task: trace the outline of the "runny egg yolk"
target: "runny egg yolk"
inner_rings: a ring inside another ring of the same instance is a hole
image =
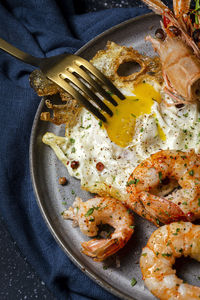
[[[122,100],[115,96],[112,97],[117,101],[118,105],[115,107],[111,104],[107,102],[106,103],[111,109],[113,112],[113,116],[111,117],[105,114],[107,121],[104,125],[107,131],[109,137],[113,142],[122,147],[127,147],[131,141],[134,135],[135,130],[136,118],[142,115],[151,113],[151,108],[154,102],[154,101],[161,102],[161,98],[160,93],[156,91],[152,85],[145,83],[139,83],[133,91],[133,96],[126,96],[126,99]],[[159,135],[162,129],[159,127],[158,133]]]

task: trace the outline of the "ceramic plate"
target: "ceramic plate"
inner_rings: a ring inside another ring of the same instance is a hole
[[[139,259],[142,247],[145,245],[151,233],[156,229],[153,225],[139,217],[135,216],[135,222],[136,226],[134,235],[126,246],[119,254],[121,268],[117,268],[115,262],[111,260],[109,267],[105,270],[102,263],[97,263],[80,252],[81,247],[79,243],[87,239],[87,238],[81,234],[79,228],[73,228],[71,221],[62,220],[61,213],[65,208],[62,202],[66,202],[68,207],[72,204],[76,194],[85,200],[90,198],[89,193],[81,190],[79,181],[69,176],[67,170],[57,158],[51,148],[42,143],[42,136],[48,131],[55,133],[57,135],[64,136],[64,126],[56,126],[49,123],[40,121],[39,115],[45,110],[44,101],[42,101],[37,111],[33,125],[30,147],[30,158],[32,178],[34,188],[37,200],[43,216],[50,230],[58,243],[74,263],[91,278],[103,287],[122,299],[136,299],[151,300],[155,298],[144,286],[139,265]],[[151,45],[145,42],[144,38],[148,33],[153,34],[158,27],[160,18],[152,14],[149,14],[144,16],[135,18],[120,24],[108,30],[95,38],[79,50],[77,54],[88,60],[92,58],[98,50],[104,49],[107,41],[109,40],[125,46],[131,46],[143,53],[150,55],[154,55]],[[198,265],[191,261],[189,263],[185,263],[180,272],[182,278],[194,284],[198,273]],[[67,177],[69,184],[63,187],[58,184],[58,179],[63,176]],[[138,283],[133,287],[131,285],[131,280],[134,276]]]

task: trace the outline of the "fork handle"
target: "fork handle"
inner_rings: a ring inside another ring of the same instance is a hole
[[[40,67],[39,66],[41,62],[41,59],[39,58],[37,58],[22,51],[12,45],[1,38],[0,39],[0,49],[1,49],[9,54],[26,63],[32,65],[36,67]]]

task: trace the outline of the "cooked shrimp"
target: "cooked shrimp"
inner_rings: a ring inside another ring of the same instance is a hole
[[[175,259],[181,257],[182,255],[186,257],[189,256],[194,259],[200,261],[200,225],[194,225],[189,222],[178,222],[177,223],[173,223],[161,227],[155,231],[153,233],[148,241],[147,245],[143,248],[140,260],[140,266],[144,281],[149,290],[157,297],[162,300],[168,299],[175,300],[185,300],[200,299],[200,287],[193,286],[185,283],[176,276],[176,270],[172,269],[173,264],[175,263]]]
[[[173,150],[162,150],[152,155],[135,168],[128,181],[127,186],[129,197],[127,205],[140,215],[153,222],[154,224],[159,225],[160,222],[166,224],[177,220],[191,221],[200,218],[200,156],[193,151],[185,152]]]
[[[200,51],[199,46],[200,42],[195,31],[200,29],[200,26],[192,22],[191,16],[195,17],[195,19],[199,17],[197,10],[189,11],[190,5],[190,0],[173,0],[174,13],[160,0],[141,0],[145,3],[154,11],[158,14],[162,15],[163,19],[163,24],[161,21],[161,26],[165,33],[166,37],[163,36],[161,39],[148,36],[147,39],[152,43],[154,50],[158,52],[161,60],[163,72],[163,78],[165,82],[165,92],[169,94],[174,100],[174,105],[178,102],[182,103],[193,102],[200,99]]]
[[[133,222],[134,222],[132,214],[130,214],[126,207],[119,201],[113,198],[105,197],[97,197],[84,202],[80,198],[76,198],[72,208],[71,206],[63,215],[65,219],[73,219],[78,222],[80,229],[82,233],[90,237],[96,236],[98,232],[98,225],[103,224],[108,224],[116,230],[111,234],[109,238],[105,238],[99,239],[96,238],[89,241],[81,244],[83,248],[82,252],[87,255],[94,258],[95,261],[101,261],[105,259],[109,256],[115,253],[120,249],[123,248],[133,234],[134,230]]]
[[[160,57],[162,64],[163,73],[163,77],[167,83],[166,88],[166,92],[171,92],[175,95],[180,96],[176,100],[183,103],[194,102],[200,99],[200,93],[199,95],[200,87],[200,60],[192,53],[192,49],[187,46],[181,39],[168,37],[163,41],[156,39],[154,39],[151,37],[146,38],[151,42],[154,48],[158,53]]]

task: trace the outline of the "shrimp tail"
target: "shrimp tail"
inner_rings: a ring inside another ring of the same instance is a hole
[[[83,253],[95,259],[93,260],[96,261],[102,261],[108,257],[109,256],[114,254],[125,245],[125,242],[121,240],[123,239],[119,239],[115,238],[117,239],[103,239],[97,240],[99,239],[93,239],[87,242],[84,242],[81,244],[83,248],[82,253]]]
[[[114,232],[110,239],[93,239],[89,241],[85,242],[81,244],[83,248],[82,252],[87,255],[94,258],[95,261],[102,261],[106,259],[108,257],[114,254],[122,248],[123,248],[128,241],[131,237],[134,231],[134,230],[131,225],[131,229],[130,227],[123,230],[122,234],[120,236]]]
[[[144,206],[144,207],[148,214],[152,216],[156,221],[156,225],[159,225],[159,223],[167,224],[172,222],[179,221],[187,221],[187,218],[183,211],[181,210],[179,206],[165,198],[156,196],[148,193],[149,192],[141,192],[140,195],[140,200]]]

